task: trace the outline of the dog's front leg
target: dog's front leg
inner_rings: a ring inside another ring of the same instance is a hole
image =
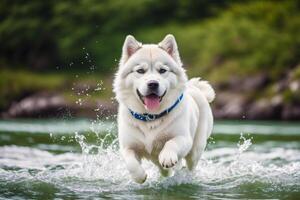
[[[174,166],[178,161],[179,160],[186,156],[192,147],[192,141],[191,137],[187,136],[177,136],[167,141],[164,146],[162,150],[159,155],[159,161],[162,167],[166,168],[170,168]]]
[[[134,150],[130,149],[123,149],[122,151],[123,157],[125,161],[127,168],[129,171],[133,180],[136,182],[141,184],[142,183],[146,181],[147,175],[141,165],[140,159],[139,157]]]

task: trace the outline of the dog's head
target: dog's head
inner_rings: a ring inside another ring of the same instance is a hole
[[[119,68],[114,81],[114,91],[119,102],[124,104],[129,108],[137,112],[143,113],[145,112],[154,114],[162,111],[172,105],[183,91],[187,80],[187,78],[180,59],[176,41],[173,35],[168,34],[159,44],[147,44],[143,45],[130,35],[126,37],[123,47]]]

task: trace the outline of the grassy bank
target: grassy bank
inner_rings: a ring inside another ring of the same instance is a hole
[[[62,95],[68,102],[73,103],[82,95],[91,100],[95,98],[105,99],[109,100],[112,95],[111,86],[111,80],[110,75],[106,76],[98,74],[91,73],[87,74],[87,73],[83,71],[73,72],[69,73],[68,71],[58,70],[45,73],[46,72],[37,72],[26,70],[10,70],[6,69],[1,71],[0,76],[0,110],[6,109],[14,102],[16,102],[27,96],[33,95],[33,94],[45,92],[50,93],[56,93]],[[86,95],[88,92],[93,94],[90,96]]]

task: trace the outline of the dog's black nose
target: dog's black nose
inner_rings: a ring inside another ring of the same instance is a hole
[[[148,88],[151,90],[157,90],[159,86],[159,83],[157,81],[151,80],[153,81],[149,81],[148,84]]]

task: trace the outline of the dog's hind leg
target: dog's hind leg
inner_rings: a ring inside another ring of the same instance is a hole
[[[191,150],[186,157],[185,156],[187,166],[189,170],[193,170],[196,166],[206,146],[207,142],[207,140],[212,130],[212,125],[213,121],[212,114],[211,112],[208,112],[207,118],[200,118],[194,139],[192,148]]]
[[[189,82],[187,91],[193,98],[197,104],[199,111],[199,121],[197,127],[196,133],[193,139],[193,144],[192,148],[186,157],[185,157],[188,169],[193,170],[196,166],[205,148],[207,143],[207,139],[208,139],[212,131],[213,125],[213,116],[209,104],[214,98],[215,94],[213,89],[208,83],[204,81],[200,81],[197,79],[191,79]]]
[[[198,140],[194,143],[193,147],[190,152],[185,158],[188,169],[191,170],[195,169],[199,160],[201,156],[203,151],[204,151],[206,144],[206,136],[204,137],[200,137],[196,139]]]

